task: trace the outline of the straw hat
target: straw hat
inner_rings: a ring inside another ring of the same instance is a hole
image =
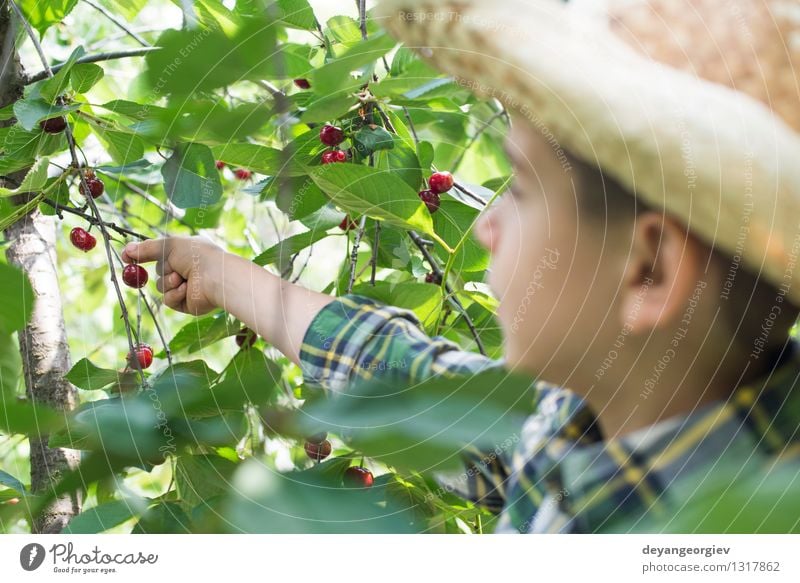
[[[800,68],[800,0],[495,0],[384,0],[373,15],[404,43],[478,93],[494,97],[527,116],[541,132],[552,132],[560,146],[586,161],[595,163],[651,206],[664,209],[687,225],[695,234],[732,257],[731,274],[742,264],[768,281],[796,305],[800,305],[800,268],[796,265],[800,249]]]

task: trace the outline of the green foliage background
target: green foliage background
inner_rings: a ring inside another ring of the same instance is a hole
[[[355,230],[345,233],[337,227],[346,215],[365,222],[353,291],[414,310],[431,334],[441,334],[472,350],[474,339],[439,287],[423,282],[430,268],[406,233],[412,229],[429,241],[442,267],[450,260],[449,282],[475,324],[490,356],[500,357],[500,338],[493,316],[495,302],[482,282],[489,258],[468,236],[483,205],[455,190],[443,197],[441,211],[431,216],[416,194],[434,168],[451,170],[470,191],[486,202],[511,173],[500,144],[506,120],[498,104],[480,101],[400,47],[368,18],[364,39],[356,3],[307,2],[302,0],[173,3],[160,0],[99,0],[100,5],[156,49],[146,55],[89,63],[80,61],[90,54],[139,48],[132,37],[83,1],[29,0],[18,3],[37,33],[51,65],[62,64],[55,77],[27,85],[23,99],[0,111],[0,119],[16,121],[0,131],[0,175],[32,167],[20,192],[33,191],[43,213],[54,214],[44,198],[78,209],[83,205],[63,134],[47,135],[38,128],[41,120],[66,114],[80,148],[80,157],[107,185],[98,205],[105,219],[148,236],[201,234],[291,280],[338,296],[347,292]],[[475,532],[489,525],[492,517],[438,488],[429,466],[364,456],[345,432],[332,429],[333,457],[316,465],[303,452],[302,431],[291,423],[277,433],[264,426],[260,411],[293,413],[315,400],[325,410],[327,396],[303,386],[300,371],[261,339],[252,350],[240,350],[232,338],[241,325],[221,312],[196,319],[160,309],[158,293],[145,289],[171,350],[171,367],[143,299],[124,287],[137,338],[156,347],[156,361],[143,388],[125,367],[125,332],[101,247],[86,255],[69,245],[69,229],[86,224],[68,213],[59,222],[58,261],[73,368],[67,378],[79,388],[80,408],[65,419],[25,401],[15,332],[23,323],[21,274],[4,265],[0,317],[0,371],[3,391],[0,415],[0,501],[22,497],[21,504],[0,504],[0,529],[22,533],[45,500],[28,492],[28,434],[50,432],[50,444],[83,450],[80,474],[64,480],[63,491],[86,483],[84,512],[70,523],[69,532],[319,532]],[[342,126],[350,137],[341,147],[351,153],[348,163],[322,166],[318,129],[326,121]],[[356,491],[340,486],[343,469],[360,462],[377,475],[374,488]],[[17,43],[28,75],[42,69],[30,40],[20,33]],[[5,190],[0,201],[0,222],[4,228],[22,215]],[[255,173],[247,182],[234,177],[238,167]],[[312,87],[304,91],[291,81],[305,77]],[[377,276],[373,286],[370,262],[375,255]]]

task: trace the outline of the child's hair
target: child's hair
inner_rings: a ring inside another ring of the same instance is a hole
[[[753,350],[755,340],[760,337],[766,324],[770,331],[763,347],[764,353],[784,345],[791,328],[800,313],[800,307],[794,306],[786,296],[783,302],[778,302],[779,291],[771,284],[761,279],[744,265],[739,265],[721,251],[708,246],[711,262],[715,263],[726,279],[726,294],[717,296],[721,311],[721,315],[742,347]],[[572,165],[581,214],[584,219],[601,223],[611,227],[633,221],[638,216],[651,210],[649,206],[637,198],[626,188],[595,165],[584,162],[571,154],[567,153],[568,162]]]

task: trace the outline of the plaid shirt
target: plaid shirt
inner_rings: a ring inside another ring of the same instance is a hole
[[[604,439],[588,406],[573,392],[541,382],[536,382],[536,403],[512,450],[493,455],[466,451],[468,470],[456,480],[454,476],[440,475],[438,480],[474,502],[501,514],[495,532],[522,533],[570,532],[583,533],[607,530],[618,520],[634,523],[646,517],[665,521],[682,502],[680,486],[700,481],[734,466],[740,475],[745,464],[762,468],[776,459],[796,458],[800,452],[798,429],[800,422],[800,391],[794,389],[800,375],[800,353],[791,342],[779,365],[763,381],[737,388],[729,400],[708,404],[692,412],[610,440]],[[426,336],[413,312],[381,304],[361,296],[347,295],[329,304],[316,316],[305,335],[300,357],[305,383],[335,391],[343,389],[353,378],[370,379],[382,374],[382,379],[412,384],[435,375],[471,374],[504,364],[464,350],[448,340]]]

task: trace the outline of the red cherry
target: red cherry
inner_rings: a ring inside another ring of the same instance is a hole
[[[321,158],[322,164],[338,163],[347,161],[347,155],[345,151],[339,150],[335,150],[333,151],[327,151],[322,154]]]
[[[351,466],[344,471],[343,482],[345,486],[353,488],[361,488],[372,487],[374,480],[373,474],[366,468],[359,466]]]
[[[63,132],[67,126],[67,122],[65,117],[61,116],[42,120],[39,124],[41,129],[46,133],[55,134]]]
[[[432,175],[429,180],[429,187],[432,192],[439,194],[449,191],[454,186],[454,180],[452,174],[449,172],[444,171],[442,172],[437,172]]]
[[[425,277],[425,281],[426,283],[430,283],[438,285],[441,285],[442,281],[441,276],[437,274],[434,272],[429,272]]]
[[[84,179],[86,187],[88,187],[88,194],[86,189],[84,186],[84,182],[82,181],[79,187],[80,193],[87,197],[90,195],[96,199],[104,194],[104,185],[103,181],[91,175],[87,174]]]
[[[252,172],[248,170],[239,168],[234,171],[234,174],[237,179],[242,180],[247,180],[251,178],[252,174]]]
[[[297,78],[299,79],[294,79],[293,81],[295,85],[296,86],[301,89],[309,89],[311,86],[310,82],[307,79],[303,78]]]
[[[323,431],[312,435],[306,438],[306,442],[314,444],[320,444],[327,439],[327,432]]]
[[[424,202],[428,209],[431,214],[435,212],[439,209],[440,201],[440,196],[436,193],[431,190],[424,190],[419,192],[420,199]]]
[[[343,130],[338,127],[327,124],[321,128],[319,136],[321,142],[328,146],[335,146],[343,142],[345,138]]]
[[[147,283],[149,276],[145,268],[137,264],[130,264],[125,266],[122,272],[122,278],[124,283],[128,286],[134,288],[141,288]]]
[[[222,170],[226,165],[226,163],[220,160],[217,160],[215,163],[216,167],[218,170]]]
[[[246,348],[251,348],[255,343],[257,338],[255,333],[247,327],[243,327],[236,335],[235,338],[236,344],[241,348],[246,344]]]
[[[305,451],[309,458],[316,461],[320,461],[326,458],[330,455],[332,449],[331,444],[328,440],[324,440],[320,443],[306,442],[304,446]]]
[[[70,241],[75,247],[85,252],[88,252],[96,246],[96,238],[84,229],[80,227],[74,227],[70,233]]]
[[[350,215],[346,215],[344,219],[341,222],[339,226],[340,229],[346,232],[350,231],[352,229],[358,228],[359,225],[348,216]]]
[[[151,366],[153,359],[153,350],[148,344],[140,344],[135,347],[135,356],[141,369],[146,369]],[[131,366],[135,366],[132,354],[129,352],[127,359],[130,365]]]

